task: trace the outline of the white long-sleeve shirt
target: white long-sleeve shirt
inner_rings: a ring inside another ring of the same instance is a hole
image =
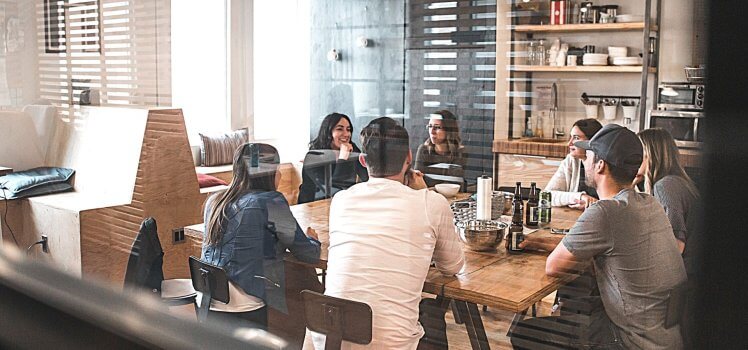
[[[432,259],[438,270],[450,276],[460,271],[464,263],[464,254],[453,223],[453,216],[446,198],[430,190],[414,190],[398,182],[381,178],[370,178],[368,182],[360,183],[336,194],[331,203],[329,224],[330,240],[325,294],[366,303],[373,309],[373,335],[371,344],[364,346],[344,342],[343,349],[415,349],[424,332],[418,321],[419,305],[423,285]],[[324,336],[312,333],[315,348],[324,349]]]
[[[579,185],[581,166],[581,160],[574,158],[568,153],[544,189],[551,192],[551,202],[552,206],[564,206],[574,204],[575,200],[579,200],[584,192],[578,191]]]

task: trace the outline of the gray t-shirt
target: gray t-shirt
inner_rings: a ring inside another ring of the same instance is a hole
[[[700,228],[700,209],[699,200],[688,189],[686,179],[678,176],[668,175],[663,178],[654,184],[653,195],[664,208],[676,238],[686,243],[686,248],[683,254],[684,261],[688,277],[696,275],[698,265],[694,260],[694,251],[701,245],[702,231]]]
[[[598,201],[586,209],[562,241],[565,247],[579,260],[592,259],[601,296],[607,315],[619,329],[623,344],[627,348],[660,349],[678,349],[682,347],[679,326],[665,329],[664,324],[670,290],[686,279],[685,269],[670,224],[662,206],[650,195],[636,192],[630,189],[624,189],[611,199]]]

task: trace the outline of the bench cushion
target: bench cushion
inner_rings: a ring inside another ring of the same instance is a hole
[[[216,177],[207,174],[203,174],[199,173],[197,175],[199,186],[199,188],[211,187],[213,186],[224,185],[228,185],[226,182]]]
[[[23,171],[11,173],[4,176],[0,177],[0,188],[5,188],[2,192],[2,196],[10,199],[34,196],[65,191],[69,190],[73,188],[69,180],[75,172],[74,169],[54,167],[40,167]]]
[[[237,148],[248,141],[248,129],[240,129],[232,132],[215,135],[211,135],[199,134],[202,143],[201,156],[203,166],[213,166],[233,163],[234,154]]]

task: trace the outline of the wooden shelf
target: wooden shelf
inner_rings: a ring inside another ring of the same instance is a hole
[[[580,24],[548,25],[517,25],[513,28],[515,32],[524,32],[528,33],[543,32],[573,32],[596,31],[627,31],[642,30],[646,27],[644,22],[631,22],[627,23],[602,23]],[[651,30],[656,32],[656,26],[653,25]]]
[[[509,67],[509,71],[526,72],[587,72],[610,73],[642,73],[642,66],[541,66],[519,65],[514,65]],[[651,67],[649,72],[655,73],[657,68]]]

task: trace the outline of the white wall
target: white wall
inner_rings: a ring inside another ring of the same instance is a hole
[[[22,32],[23,41],[16,41],[16,45],[12,49],[6,46],[4,37],[0,49],[5,51],[0,53],[0,108],[8,108],[15,109],[37,101],[39,94],[38,61],[37,54],[37,34],[35,2],[26,0],[7,0],[0,3],[0,23],[3,27],[0,33],[5,34],[8,20],[14,18],[20,25],[18,34]]]
[[[659,78],[661,82],[676,82],[685,81],[684,66],[693,65],[692,59],[693,43],[693,12],[694,0],[662,0],[662,11],[661,24],[662,28],[660,32],[661,37],[660,41]]]
[[[229,128],[227,66],[227,34],[225,1],[216,1],[210,6],[205,6],[204,1],[198,0],[179,0],[171,2],[171,63],[172,105],[183,109],[187,129],[191,144],[199,144],[198,133],[213,133],[224,132]]]
[[[308,149],[310,98],[309,58],[310,44],[309,2],[305,0],[254,1],[254,138],[259,139],[271,139],[276,140],[273,144],[278,148],[282,161],[289,162],[302,160]]]

